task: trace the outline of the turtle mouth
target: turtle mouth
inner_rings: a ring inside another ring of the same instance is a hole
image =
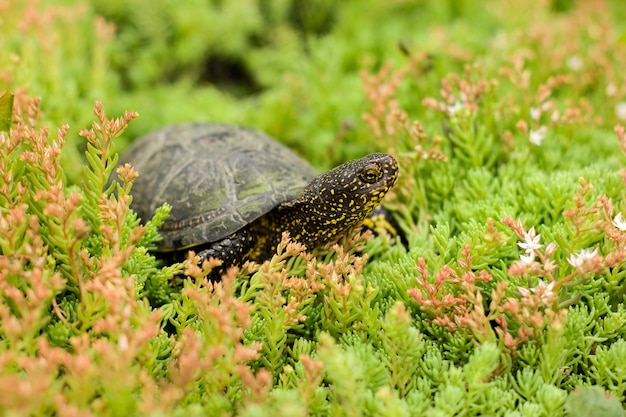
[[[397,172],[399,171],[396,164],[393,171],[393,173],[389,172],[385,177],[383,180],[384,185],[389,189],[393,187],[397,180],[398,176]]]
[[[397,177],[394,176],[382,179],[378,182],[366,188],[360,193],[364,198],[364,200],[369,200],[368,196],[377,196],[379,200],[383,198],[386,194],[395,184]]]
[[[378,183],[374,184],[365,191],[362,195],[363,201],[363,205],[367,205],[373,203],[376,205],[380,204],[390,189],[392,189],[397,179],[397,175],[392,175],[381,179]]]

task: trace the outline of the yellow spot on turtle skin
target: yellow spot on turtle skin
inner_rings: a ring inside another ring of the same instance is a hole
[[[262,260],[274,253],[282,232],[286,230],[290,231],[292,239],[303,243],[312,248],[320,243],[325,242],[341,233],[354,223],[370,213],[373,208],[377,206],[389,187],[383,186],[377,189],[364,184],[362,178],[343,172],[338,172],[339,175],[323,178],[324,182],[318,182],[312,191],[304,194],[300,198],[286,203],[277,211],[261,217],[251,225],[253,234],[257,242],[252,259]],[[391,172],[395,178],[396,169],[390,170],[393,165],[380,167],[381,172]],[[327,204],[319,204],[324,200],[329,200]]]

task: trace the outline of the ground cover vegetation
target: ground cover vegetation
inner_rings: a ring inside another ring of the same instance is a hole
[[[44,416],[211,415],[270,416],[623,416],[626,397],[626,197],[626,79],[626,13],[620,1],[394,1],[267,0],[209,1],[27,0],[0,3],[0,391],[0,414]],[[308,250],[285,236],[273,259],[260,265],[249,263],[213,283],[206,278],[212,263],[163,265],[150,253],[170,208],[164,206],[144,225],[129,208],[132,184],[138,173],[130,166],[115,170],[118,154],[133,138],[165,124],[193,120],[231,122],[253,127],[281,139],[321,170],[373,151],[390,152],[400,161],[401,177],[384,204],[393,212],[407,240],[356,230],[326,248]]]

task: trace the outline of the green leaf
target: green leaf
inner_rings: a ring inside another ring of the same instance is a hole
[[[9,131],[12,119],[13,108],[14,96],[11,92],[4,92],[0,97],[0,131]]]
[[[606,394],[602,388],[597,386],[583,386],[578,388],[569,395],[565,403],[565,407],[568,416],[573,417],[585,416],[608,417],[624,417],[624,411],[620,403],[616,398]]]

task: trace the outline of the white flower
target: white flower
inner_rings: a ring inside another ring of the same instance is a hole
[[[464,108],[465,107],[463,103],[464,102],[456,101],[455,102],[453,105],[447,107],[447,110],[450,115],[453,115],[458,111]]]
[[[124,351],[128,350],[129,346],[129,342],[128,337],[124,334],[122,333],[119,338],[118,341],[118,345],[120,349],[120,350]]]
[[[572,254],[568,257],[567,262],[576,268],[581,267],[586,261],[591,259],[597,255],[598,249],[596,248],[592,250],[590,249],[581,249],[578,253]]]
[[[615,106],[615,113],[617,117],[621,120],[626,120],[626,102],[623,101],[618,103]]]
[[[621,212],[614,217],[613,221],[613,225],[618,229],[621,231],[626,231],[626,220],[623,219]]]
[[[529,136],[529,141],[533,144],[538,145],[536,146],[541,146],[542,143],[545,137],[546,131],[544,128],[537,129],[539,130],[530,129]]]
[[[582,58],[580,56],[576,55],[572,55],[567,59],[566,63],[570,70],[575,71],[579,71],[583,68],[584,62]]]
[[[527,254],[530,255],[536,250],[540,249],[542,245],[539,243],[541,235],[537,235],[533,226],[528,232],[524,234],[524,238],[525,242],[519,242],[518,245],[520,248],[524,249]]]
[[[530,110],[530,116],[532,120],[538,121],[540,118],[542,112],[541,109],[534,107],[533,106]]]
[[[617,92],[617,88],[614,83],[610,83],[606,86],[605,93],[606,95],[610,97],[615,95]]]
[[[560,112],[558,110],[554,110],[551,116],[551,121],[556,123],[557,122],[559,121],[560,117]]]
[[[520,261],[525,265],[529,265],[533,263],[535,259],[535,255],[534,252],[531,252],[525,255],[521,254],[520,257]]]
[[[555,282],[551,282],[547,285],[540,279],[537,287],[531,288],[532,292],[540,296],[540,299],[545,303],[552,301],[556,296],[554,290]]]
[[[550,302],[556,298],[556,295],[554,291],[555,282],[551,282],[548,284],[544,283],[540,278],[537,286],[529,289],[524,287],[518,287],[518,290],[523,297],[529,297],[533,293],[538,295],[541,300],[545,303]]]
[[[524,287],[518,287],[518,290],[523,297],[527,297],[530,296],[531,293],[530,290]]]

